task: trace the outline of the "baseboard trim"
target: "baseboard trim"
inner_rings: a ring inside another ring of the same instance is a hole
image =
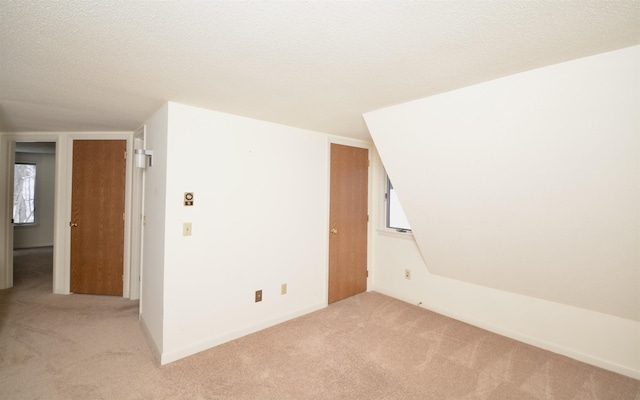
[[[500,335],[561,355],[598,367],[636,379],[640,379],[640,371],[597,357],[581,352],[572,349],[561,345],[519,332],[505,329],[501,327],[451,313],[437,307],[425,307],[423,308],[475,326]]]
[[[505,328],[501,326],[483,321],[472,316],[452,311],[446,307],[437,305],[432,302],[421,303],[418,306],[425,309],[486,330],[521,342],[598,367],[636,379],[640,379],[640,370],[593,355],[573,349],[564,345],[540,338],[526,333],[526,332]],[[385,290],[373,289],[380,293],[397,299],[410,304],[416,305],[417,303],[411,299],[401,297],[395,294],[386,292]]]
[[[146,323],[142,315],[140,315],[139,320],[143,333],[156,361],[160,363],[161,361],[161,352],[154,341]]]
[[[52,247],[54,246],[53,243],[45,244],[31,244],[27,246],[15,246],[15,242],[14,245],[13,250],[19,250],[36,249],[41,248]]]
[[[279,324],[324,308],[328,305],[326,303],[322,303],[303,308],[247,327],[220,335],[215,336],[203,341],[171,351],[162,354],[160,358],[160,364],[165,365],[183,358],[189,356],[250,334]]]

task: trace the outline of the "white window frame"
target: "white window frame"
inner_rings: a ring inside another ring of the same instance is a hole
[[[404,235],[412,235],[412,231],[409,225],[401,205],[395,195],[391,181],[385,173],[384,209],[384,217],[385,224],[384,229],[388,232],[392,232]],[[392,218],[392,213],[401,213],[401,220],[406,221],[406,225],[396,226],[392,226],[391,222]]]
[[[38,168],[36,162],[24,162],[14,162],[14,195],[12,216],[13,224],[17,226],[32,226],[37,225],[38,221],[37,200],[37,184]],[[15,165],[28,165],[32,166],[35,170],[35,176],[33,180],[33,222],[19,222],[15,221],[15,207],[16,197],[18,194],[15,190],[15,179],[17,178],[17,174],[15,174]]]

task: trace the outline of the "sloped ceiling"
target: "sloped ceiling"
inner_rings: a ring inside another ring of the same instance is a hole
[[[420,98],[538,67],[640,43],[640,1],[517,1],[332,2],[60,1],[0,1],[0,131],[51,131],[134,130],[167,100],[334,134],[370,139],[361,114],[381,107]]]

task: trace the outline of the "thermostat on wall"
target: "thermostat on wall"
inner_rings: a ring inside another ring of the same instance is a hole
[[[194,196],[193,192],[185,192],[184,197],[184,205],[187,206],[193,206],[193,200]]]

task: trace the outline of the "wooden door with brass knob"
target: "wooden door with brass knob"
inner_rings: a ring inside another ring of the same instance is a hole
[[[71,260],[70,288],[72,293],[115,295],[121,296],[123,292],[124,226],[126,159],[125,161],[126,140],[73,140],[72,190],[72,206],[70,226],[71,232]]]
[[[332,303],[365,291],[367,287],[367,237],[368,215],[368,149],[332,144],[331,149],[330,198],[329,255],[329,285],[328,302]]]

